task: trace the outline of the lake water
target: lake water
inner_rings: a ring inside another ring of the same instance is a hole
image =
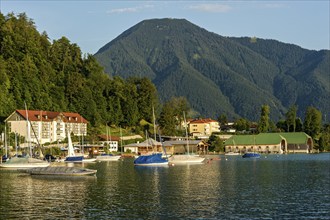
[[[220,156],[208,163],[197,165],[178,165],[170,167],[134,167],[132,158],[120,161],[102,162],[82,165],[85,167],[98,170],[96,177],[33,177],[13,171],[0,170],[0,219],[149,219],[330,219],[330,154],[320,154],[263,155],[258,159],[244,159],[239,156]],[[77,164],[73,166],[83,166]]]

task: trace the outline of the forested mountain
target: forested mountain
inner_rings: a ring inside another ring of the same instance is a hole
[[[139,120],[144,119],[152,122],[152,106],[157,104],[157,92],[155,87],[148,78],[130,78],[125,80],[119,77],[110,78],[92,55],[83,56],[80,48],[64,37],[50,43],[46,33],[40,34],[36,29],[32,20],[23,13],[16,16],[12,14],[5,16],[0,13],[0,117],[1,121],[7,117],[16,109],[24,109],[25,102],[30,110],[64,111],[77,112],[84,116],[93,126],[108,124],[126,126],[132,126],[138,124]]]
[[[308,106],[314,106],[329,116],[329,72],[329,50],[315,51],[304,49],[294,45],[282,43],[274,40],[266,40],[254,38],[238,38],[224,37],[201,28],[183,19],[154,19],[143,21],[132,27],[104,46],[94,56],[105,68],[105,72],[113,76],[121,76],[125,78],[131,76],[147,76],[156,86],[161,100],[165,101],[174,96],[183,96],[187,98],[192,108],[205,117],[217,117],[223,113],[231,117],[243,117],[252,120],[258,120],[261,106],[265,104],[270,105],[271,117],[275,120],[280,119],[290,106],[298,105],[298,115],[302,117]]]

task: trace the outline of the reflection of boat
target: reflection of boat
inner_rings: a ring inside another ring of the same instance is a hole
[[[95,175],[97,171],[97,170],[88,169],[84,168],[71,167],[60,166],[56,166],[52,167],[34,168],[25,171],[28,173],[32,175],[41,175],[60,176],[78,176],[91,175]]]
[[[240,153],[236,152],[229,152],[224,155],[229,156],[233,156],[240,155]]]
[[[250,152],[252,153],[247,153],[243,154],[243,156],[241,157],[246,158],[260,158],[260,154],[258,153],[254,153]]]
[[[70,132],[68,132],[68,154],[64,161],[67,162],[83,162],[84,157],[83,156],[79,156],[75,155],[74,149],[71,138]]]
[[[96,161],[116,161],[120,159],[121,157],[121,155],[104,154],[103,154],[101,155],[100,155],[96,157]]]
[[[155,166],[164,165],[168,165],[168,161],[165,157],[164,159],[162,153],[154,153],[156,154],[146,155],[142,155],[138,157],[138,158],[134,160],[134,165],[137,166]]]

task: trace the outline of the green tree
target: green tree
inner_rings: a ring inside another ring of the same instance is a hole
[[[234,123],[235,127],[237,131],[249,131],[250,127],[250,121],[246,120],[248,119],[241,118],[239,119],[237,119]]]
[[[223,142],[220,138],[220,137],[213,134],[209,137],[208,143],[209,145],[209,150],[210,152],[214,151],[219,152],[224,152],[224,147]]]
[[[313,107],[309,106],[311,107],[308,107],[305,114],[305,118],[303,128],[304,126],[304,132],[305,132],[309,135],[315,140],[317,139],[319,135],[321,130],[322,116],[321,112],[317,109]]]
[[[326,124],[325,126],[324,124],[322,131],[321,136],[319,140],[319,150],[321,151],[325,151],[329,152],[330,150],[330,124]]]
[[[158,99],[157,90],[154,84],[149,79],[145,77],[141,78],[133,77],[127,78],[127,82],[132,84],[135,85],[136,89],[136,93],[137,93],[135,97],[133,97],[137,102],[138,112],[140,113],[139,118],[140,119],[144,119],[149,122],[153,122],[153,118],[152,107],[156,108],[158,104]]]
[[[175,110],[171,104],[170,102],[167,102],[163,105],[159,120],[158,121],[162,131],[162,134],[167,135],[175,135],[177,134],[176,127],[178,123],[177,120]]]
[[[296,105],[292,105],[289,109],[287,113],[285,114],[286,118],[287,127],[287,131],[290,132],[290,127],[293,127],[292,132],[295,132],[296,128],[296,119],[297,111],[297,107]]]
[[[221,114],[218,118],[218,122],[219,122],[221,126],[226,125],[228,122],[227,115],[223,114]]]
[[[270,107],[267,105],[263,105],[261,108],[261,114],[258,126],[258,131],[259,133],[264,132],[268,132],[269,130],[269,121]]]

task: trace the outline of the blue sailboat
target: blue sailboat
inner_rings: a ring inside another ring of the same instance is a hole
[[[246,153],[241,156],[244,158],[260,158],[260,154],[258,153],[248,152],[250,153]]]
[[[161,153],[153,153],[155,154],[148,155],[144,155],[140,156],[136,159],[134,161],[134,165],[137,166],[153,166],[168,165],[168,161],[167,158],[163,158],[163,154]]]

